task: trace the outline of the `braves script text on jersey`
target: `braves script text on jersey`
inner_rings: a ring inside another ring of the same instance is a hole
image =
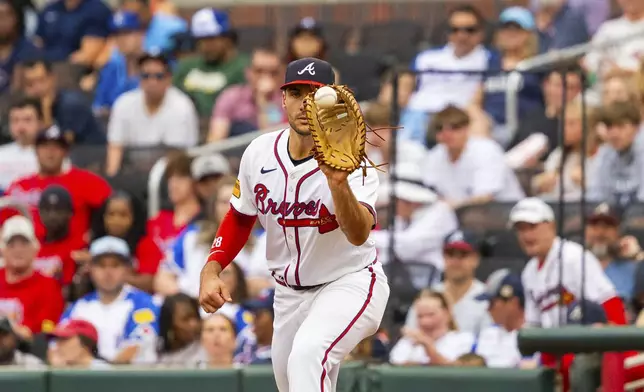
[[[241,160],[238,184],[231,199],[232,208],[239,213],[257,217],[267,232],[267,264],[277,283],[274,305],[275,315],[272,359],[277,385],[280,392],[307,391],[334,391],[340,363],[360,341],[376,332],[383,316],[389,294],[387,279],[380,264],[376,262],[376,248],[371,238],[361,246],[352,245],[340,229],[334,213],[332,196],[325,177],[314,158],[295,166],[288,155],[289,131],[283,130],[260,136],[249,145]],[[373,213],[379,184],[376,169],[368,169],[364,179],[360,169],[349,176],[348,183],[357,200]]]

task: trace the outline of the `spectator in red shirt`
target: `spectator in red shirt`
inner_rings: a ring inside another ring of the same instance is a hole
[[[59,281],[62,286],[67,286],[72,282],[76,269],[76,263],[72,256],[74,252],[86,248],[86,243],[80,238],[70,236],[70,223],[74,213],[71,194],[63,187],[59,185],[49,185],[42,193],[38,209],[40,217],[45,229],[45,235],[40,240],[41,246],[33,268],[46,276],[52,277]]]
[[[39,169],[39,173],[19,179],[12,184],[6,192],[18,202],[31,206],[37,233],[40,238],[44,237],[45,231],[38,213],[37,208],[42,191],[49,185],[55,184],[65,187],[71,195],[74,213],[70,225],[70,236],[78,240],[85,240],[90,224],[90,217],[93,210],[99,208],[111,193],[111,189],[108,183],[102,178],[95,174],[72,165],[67,161],[69,146],[68,141],[58,127],[54,125],[39,134],[36,141],[36,151]]]
[[[140,289],[151,293],[153,288],[153,279],[164,254],[151,237],[146,234],[146,212],[142,203],[126,192],[120,191],[113,194],[102,207],[92,228],[93,240],[106,236],[111,236],[125,240],[135,258],[135,267],[128,279],[128,283]]]
[[[16,331],[23,339],[29,339],[35,334],[42,332],[51,332],[61,316],[64,306],[64,302],[59,283],[55,279],[45,276],[34,270],[33,265],[39,246],[35,234],[33,225],[28,218],[21,216],[14,216],[6,221],[3,227],[0,242],[5,264],[4,268],[0,270],[0,313],[13,320],[16,325]]]
[[[172,209],[166,209],[162,210],[154,217],[148,221],[147,230],[159,247],[164,252],[170,249],[177,235],[188,225],[200,217],[202,210],[198,195],[197,195],[195,183],[191,175],[191,167],[192,159],[184,153],[178,153],[169,160],[165,173],[168,183],[168,192],[170,201],[172,205]]]

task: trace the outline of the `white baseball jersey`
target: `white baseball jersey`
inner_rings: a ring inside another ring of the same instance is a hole
[[[563,264],[561,280],[564,306],[582,298],[582,246],[577,243],[556,238],[545,260],[541,265],[537,258],[532,258],[525,267],[522,274],[522,283],[526,294],[525,311],[526,324],[548,328],[559,326],[561,322],[566,320],[566,309],[559,305],[560,282],[559,275],[560,271],[559,248],[563,246],[561,260]],[[616,296],[615,288],[605,274],[599,262],[592,253],[585,251],[585,283],[584,287],[585,299],[600,304]]]
[[[503,149],[493,140],[476,136],[470,136],[460,157],[455,162],[451,162],[447,149],[444,145],[439,144],[429,151],[424,163],[425,174],[424,183],[429,186],[433,186],[441,196],[449,200],[459,202],[476,196],[492,195],[496,201],[516,201],[521,199],[525,196],[520,184],[511,168],[507,164]]]
[[[266,255],[268,267],[275,279],[284,284],[295,286],[311,286],[331,282],[347,274],[361,270],[376,260],[376,250],[374,241],[370,239],[361,246],[352,245],[341,230],[336,219],[332,197],[326,177],[320,170],[315,158],[295,166],[291,160],[288,151],[289,130],[281,130],[260,136],[249,145],[241,159],[238,181],[230,203],[235,210],[245,215],[256,216],[266,231]],[[376,169],[367,169],[367,175],[363,178],[362,169],[349,175],[348,181],[355,198],[375,215],[375,205],[379,183]]]

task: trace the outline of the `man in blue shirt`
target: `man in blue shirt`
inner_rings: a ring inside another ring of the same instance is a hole
[[[165,52],[173,49],[173,42],[172,37],[176,34],[188,31],[188,25],[186,21],[177,15],[162,11],[158,11],[152,14],[148,0],[121,0],[121,9],[137,13],[146,31],[146,35],[144,43],[144,48],[146,52]]]
[[[91,66],[103,48],[105,40],[109,33],[109,25],[111,18],[111,10],[100,0],[55,0],[45,7],[40,14],[38,28],[36,34],[50,61],[61,61],[68,60],[76,64]]]
[[[52,64],[46,60],[36,59],[22,64],[24,94],[29,97],[39,99],[42,105],[45,124],[51,124],[55,122],[64,133],[68,141],[79,144],[94,145],[106,143],[106,136],[102,127],[93,115],[90,105],[85,97],[77,92],[58,89],[56,83],[56,78],[53,73]]]
[[[19,79],[19,70],[14,77],[14,71],[20,67],[16,66],[22,61],[39,56],[40,52],[38,48],[25,38],[22,32],[24,23],[24,15],[13,3],[7,0],[0,0],[0,94],[7,92],[12,84],[15,88],[14,80]]]
[[[116,48],[107,64],[101,69],[95,93],[93,108],[98,115],[107,115],[117,98],[123,93],[134,89],[139,86],[138,63],[139,58],[143,52],[143,41],[145,32],[142,24],[137,14],[129,11],[120,11],[113,15],[111,26]]]
[[[143,363],[150,364],[156,362],[156,347],[158,332],[159,306],[153,300],[151,295],[130,286],[125,283],[133,265],[129,247],[125,241],[116,237],[106,236],[92,242],[90,246],[91,261],[90,276],[96,290],[80,299],[70,306],[61,318],[61,322],[70,319],[80,319],[92,323],[98,331],[98,350],[101,357],[115,363]]]

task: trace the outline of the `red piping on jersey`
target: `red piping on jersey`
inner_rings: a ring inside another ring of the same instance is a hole
[[[297,255],[297,260],[295,274],[296,283],[299,287],[301,285],[299,277],[299,268],[301,257],[301,253],[299,237],[299,227],[294,227],[295,235],[295,240]],[[312,170],[301,177],[296,186],[294,202],[296,205],[298,202],[300,188],[304,181],[320,170],[318,166]]]
[[[360,201],[359,203],[367,208],[369,212],[370,212],[374,219],[374,223],[371,228],[372,231],[376,226],[377,218],[377,214],[375,210],[368,204],[364,202]]]
[[[282,161],[279,156],[278,151],[278,144],[280,139],[285,131],[282,131],[277,137],[274,146],[274,154],[281,169],[284,176],[285,181],[284,186],[284,193],[283,200],[286,201],[287,192],[288,184],[288,175],[285,167]],[[283,227],[284,240],[288,247],[288,243],[287,238],[286,229],[287,228]],[[284,209],[282,209],[282,217],[284,220]]]
[[[369,269],[371,273],[371,280],[367,296],[365,301],[363,305],[356,315],[349,324],[344,330],[331,344],[325,352],[323,359],[321,363],[322,368],[322,372],[320,382],[320,388],[321,392],[324,392],[324,380],[326,376],[327,372],[326,373],[325,365],[328,359],[328,355],[335,346],[349,331],[357,321],[362,315],[366,309],[369,304],[373,294],[373,289],[376,282],[376,275],[374,271],[372,266],[370,264]]]

